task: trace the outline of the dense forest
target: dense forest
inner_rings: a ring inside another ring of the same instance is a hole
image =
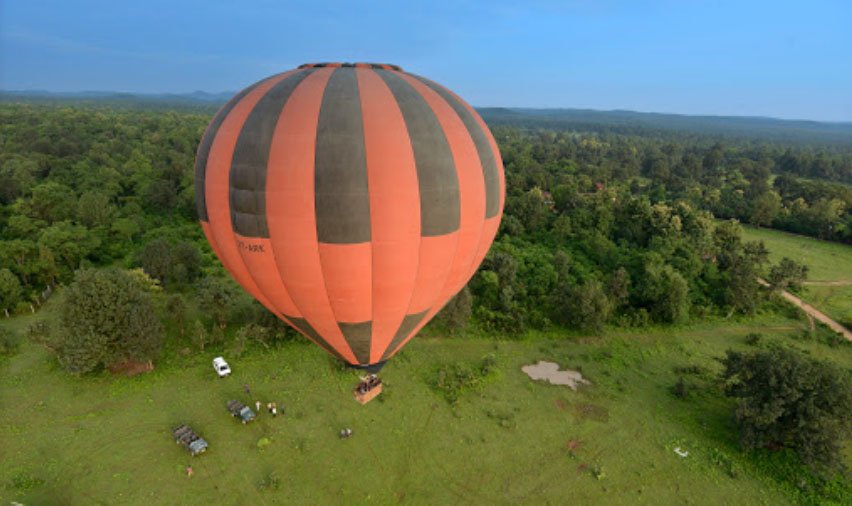
[[[754,276],[767,265],[767,252],[761,244],[743,242],[738,224],[730,218],[760,226],[769,226],[831,240],[852,242],[852,188],[843,182],[852,179],[852,149],[745,142],[720,143],[717,139],[652,132],[642,135],[502,126],[493,129],[504,158],[507,182],[506,212],[499,235],[483,266],[466,289],[447,308],[438,320],[451,330],[466,325],[470,318],[483,329],[511,333],[554,325],[599,332],[605,325],[640,326],[652,323],[678,323],[712,314],[754,313],[763,300]],[[192,167],[196,146],[210,116],[205,112],[168,112],[138,108],[94,108],[30,104],[6,104],[0,109],[0,306],[9,313],[32,311],[51,286],[69,282],[80,267],[113,265],[141,269],[169,292],[192,293],[215,286],[233,292],[196,224]]]

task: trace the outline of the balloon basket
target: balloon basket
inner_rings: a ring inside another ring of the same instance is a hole
[[[359,393],[358,388],[355,388],[353,391],[354,398],[361,404],[363,405],[369,402],[376,397],[382,392],[382,385],[380,384],[371,389],[364,393]]]

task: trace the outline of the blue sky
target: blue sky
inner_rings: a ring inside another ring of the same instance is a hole
[[[107,90],[141,92],[236,91],[268,75],[311,61],[373,61],[393,63],[446,85],[477,106],[562,107],[724,115],[750,115],[852,122],[852,1],[715,1],[513,0],[422,2],[416,0],[268,1],[81,1],[0,0],[0,90],[41,89],[55,91]]]

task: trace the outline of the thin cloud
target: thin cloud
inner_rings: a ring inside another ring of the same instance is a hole
[[[86,42],[25,30],[11,29],[0,32],[0,37],[8,39],[24,45],[34,46],[59,52],[82,54],[117,56],[125,58],[163,63],[182,64],[193,64],[214,62],[220,60],[219,56],[213,55],[195,54],[175,52],[163,53],[124,50],[93,44]]]

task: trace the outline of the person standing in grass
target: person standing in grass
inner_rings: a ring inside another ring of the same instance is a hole
[[[245,383],[247,384],[244,384],[244,390],[247,396],[249,396],[251,395],[251,391],[250,390],[249,384]]]
[[[187,465],[186,468],[186,473],[189,478],[193,477],[194,471],[191,465]]]

